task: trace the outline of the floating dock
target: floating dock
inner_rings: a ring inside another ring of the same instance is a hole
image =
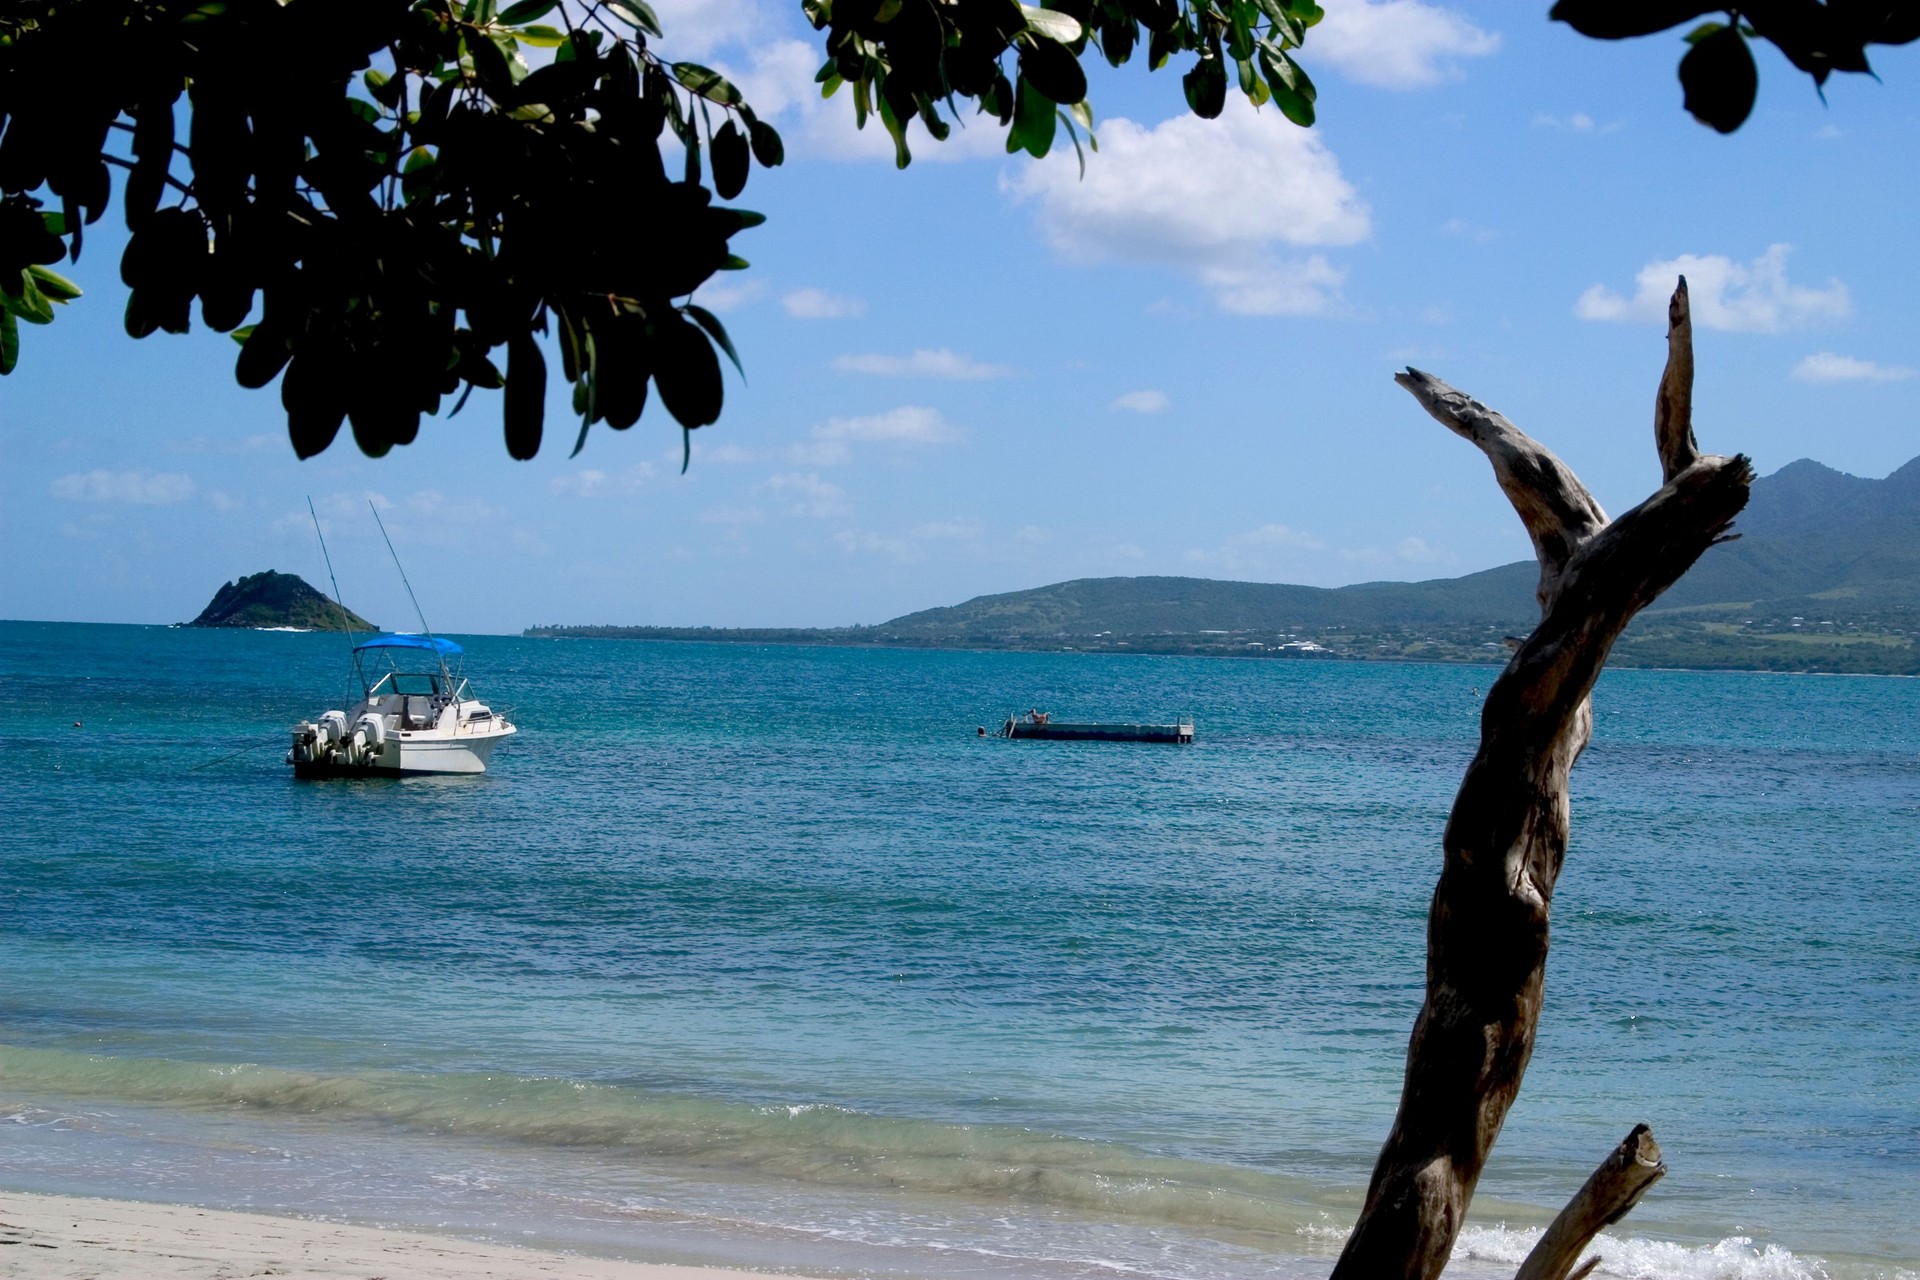
[[[1119,741],[1188,744],[1194,741],[1194,724],[1189,716],[1170,724],[1103,723],[1080,723],[1010,717],[1002,727],[998,736],[1009,738],[1081,741]]]

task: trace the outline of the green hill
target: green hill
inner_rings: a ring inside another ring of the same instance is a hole
[[[238,628],[287,627],[326,631],[374,631],[378,628],[316,590],[296,575],[265,571],[225,584],[196,619],[184,625],[195,627],[231,627]]]
[[[1527,633],[1539,617],[1533,595],[1538,569],[1530,559],[1449,580],[1368,583],[1336,588],[1169,577],[1079,579],[912,613],[874,626],[815,631],[546,627],[532,633],[886,645],[1505,661],[1505,637]],[[1628,630],[1614,651],[1617,665],[1713,667],[1920,674],[1920,457],[1881,480],[1863,479],[1803,459],[1755,482],[1749,506],[1734,525],[1739,539],[1711,548],[1686,576]]]

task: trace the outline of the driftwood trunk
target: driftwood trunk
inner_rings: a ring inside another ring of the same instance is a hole
[[[1692,345],[1685,279],[1669,304],[1669,357],[1656,400],[1655,442],[1664,475],[1661,489],[1613,522],[1566,465],[1502,416],[1429,375],[1410,369],[1396,378],[1437,420],[1480,448],[1531,536],[1539,563],[1541,621],[1491,688],[1482,713],[1480,746],[1464,777],[1444,833],[1444,864],[1429,917],[1426,998],[1410,1037],[1402,1102],[1373,1174],[1362,1211],[1334,1272],[1335,1280],[1432,1279],[1447,1263],[1483,1167],[1517,1092],[1532,1051],[1542,1001],[1551,899],[1569,836],[1568,774],[1592,734],[1589,695],[1613,643],[1632,618],[1680,577],[1725,531],[1746,502],[1752,474],[1747,458],[1699,455],[1691,427]],[[1571,1246],[1576,1253],[1601,1222]]]

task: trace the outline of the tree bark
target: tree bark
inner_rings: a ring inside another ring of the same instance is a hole
[[[1427,374],[1411,369],[1395,378],[1441,423],[1481,448],[1532,539],[1540,565],[1541,621],[1491,688],[1482,711],[1480,746],[1463,780],[1443,836],[1444,865],[1429,913],[1426,998],[1411,1033],[1400,1109],[1376,1165],[1361,1214],[1333,1273],[1336,1280],[1433,1279],[1446,1264],[1482,1169],[1516,1094],[1531,1054],[1542,1001],[1552,893],[1568,846],[1568,774],[1592,734],[1589,695],[1615,639],[1634,616],[1674,582],[1721,536],[1746,502],[1753,471],[1744,457],[1699,456],[1691,424],[1692,344],[1685,279],[1669,305],[1669,355],[1656,403],[1655,441],[1665,481],[1659,491],[1612,523],[1568,466],[1502,416]]]

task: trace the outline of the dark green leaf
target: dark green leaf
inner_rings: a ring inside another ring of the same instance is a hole
[[[673,64],[672,71],[677,80],[695,94],[717,104],[727,106],[738,106],[743,100],[739,92],[728,80],[716,72],[697,64],[683,62]]]
[[[664,406],[686,428],[705,427],[718,419],[723,401],[723,387],[718,358],[706,334],[692,322],[676,314],[662,323],[654,334],[656,361],[654,379]]]
[[[521,332],[508,339],[509,355],[504,398],[504,424],[506,445],[510,456],[517,460],[529,460],[537,454],[543,434],[547,373],[544,357],[531,333]]]
[[[740,194],[746,184],[751,161],[748,138],[732,120],[728,120],[719,131],[712,135],[709,162],[716,192],[721,198],[730,200]]]
[[[1550,11],[1550,19],[1567,23],[1584,36],[1601,39],[1618,39],[1642,36],[1665,30],[1706,13],[1724,9],[1727,5],[1699,0],[1634,0],[1625,4],[1620,0],[1560,0]]]
[[[1222,57],[1207,55],[1201,57],[1183,78],[1183,85],[1188,103],[1195,114],[1207,119],[1217,118],[1224,109],[1227,81]]]
[[[82,296],[82,291],[73,281],[38,264],[27,267],[28,274],[33,277],[42,295],[52,302],[65,303]]]
[[[602,7],[631,26],[657,39],[662,37],[662,33],[658,21],[650,5],[643,0],[603,0]]]
[[[236,364],[236,379],[241,386],[253,389],[265,387],[278,375],[292,357],[292,347],[281,327],[268,320],[253,327],[245,340]]]
[[[1050,150],[1057,122],[1056,108],[1053,102],[1035,89],[1021,76],[1015,91],[1017,102],[1014,120],[1008,136],[1007,149],[1010,153],[1023,149],[1036,158],[1043,158]]]
[[[1020,69],[1025,80],[1054,103],[1068,105],[1082,101],[1087,95],[1087,79],[1077,57],[1061,43],[1044,36],[1029,36],[1024,39],[1019,54]]]
[[[11,311],[0,310],[0,375],[10,374],[17,365],[19,346],[19,336],[17,322]]]
[[[1022,4],[1021,9],[1029,30],[1063,44],[1071,44],[1080,40],[1085,34],[1082,24],[1071,15],[1055,10],[1034,8]]]
[[[1684,107],[1697,119],[1724,134],[1737,130],[1750,114],[1757,94],[1758,74],[1750,51],[1738,28],[1729,26],[1699,41],[1680,62],[1679,76],[1685,92]]]
[[[518,27],[545,16],[557,7],[558,0],[518,0],[500,13],[497,21],[504,25]]]
[[[689,303],[684,309],[726,354],[744,380],[744,367],[724,327],[718,318],[705,308],[696,304]]]
[[[784,148],[781,138],[774,128],[756,119],[749,124],[750,143],[754,158],[764,167],[777,167],[784,162]]]

